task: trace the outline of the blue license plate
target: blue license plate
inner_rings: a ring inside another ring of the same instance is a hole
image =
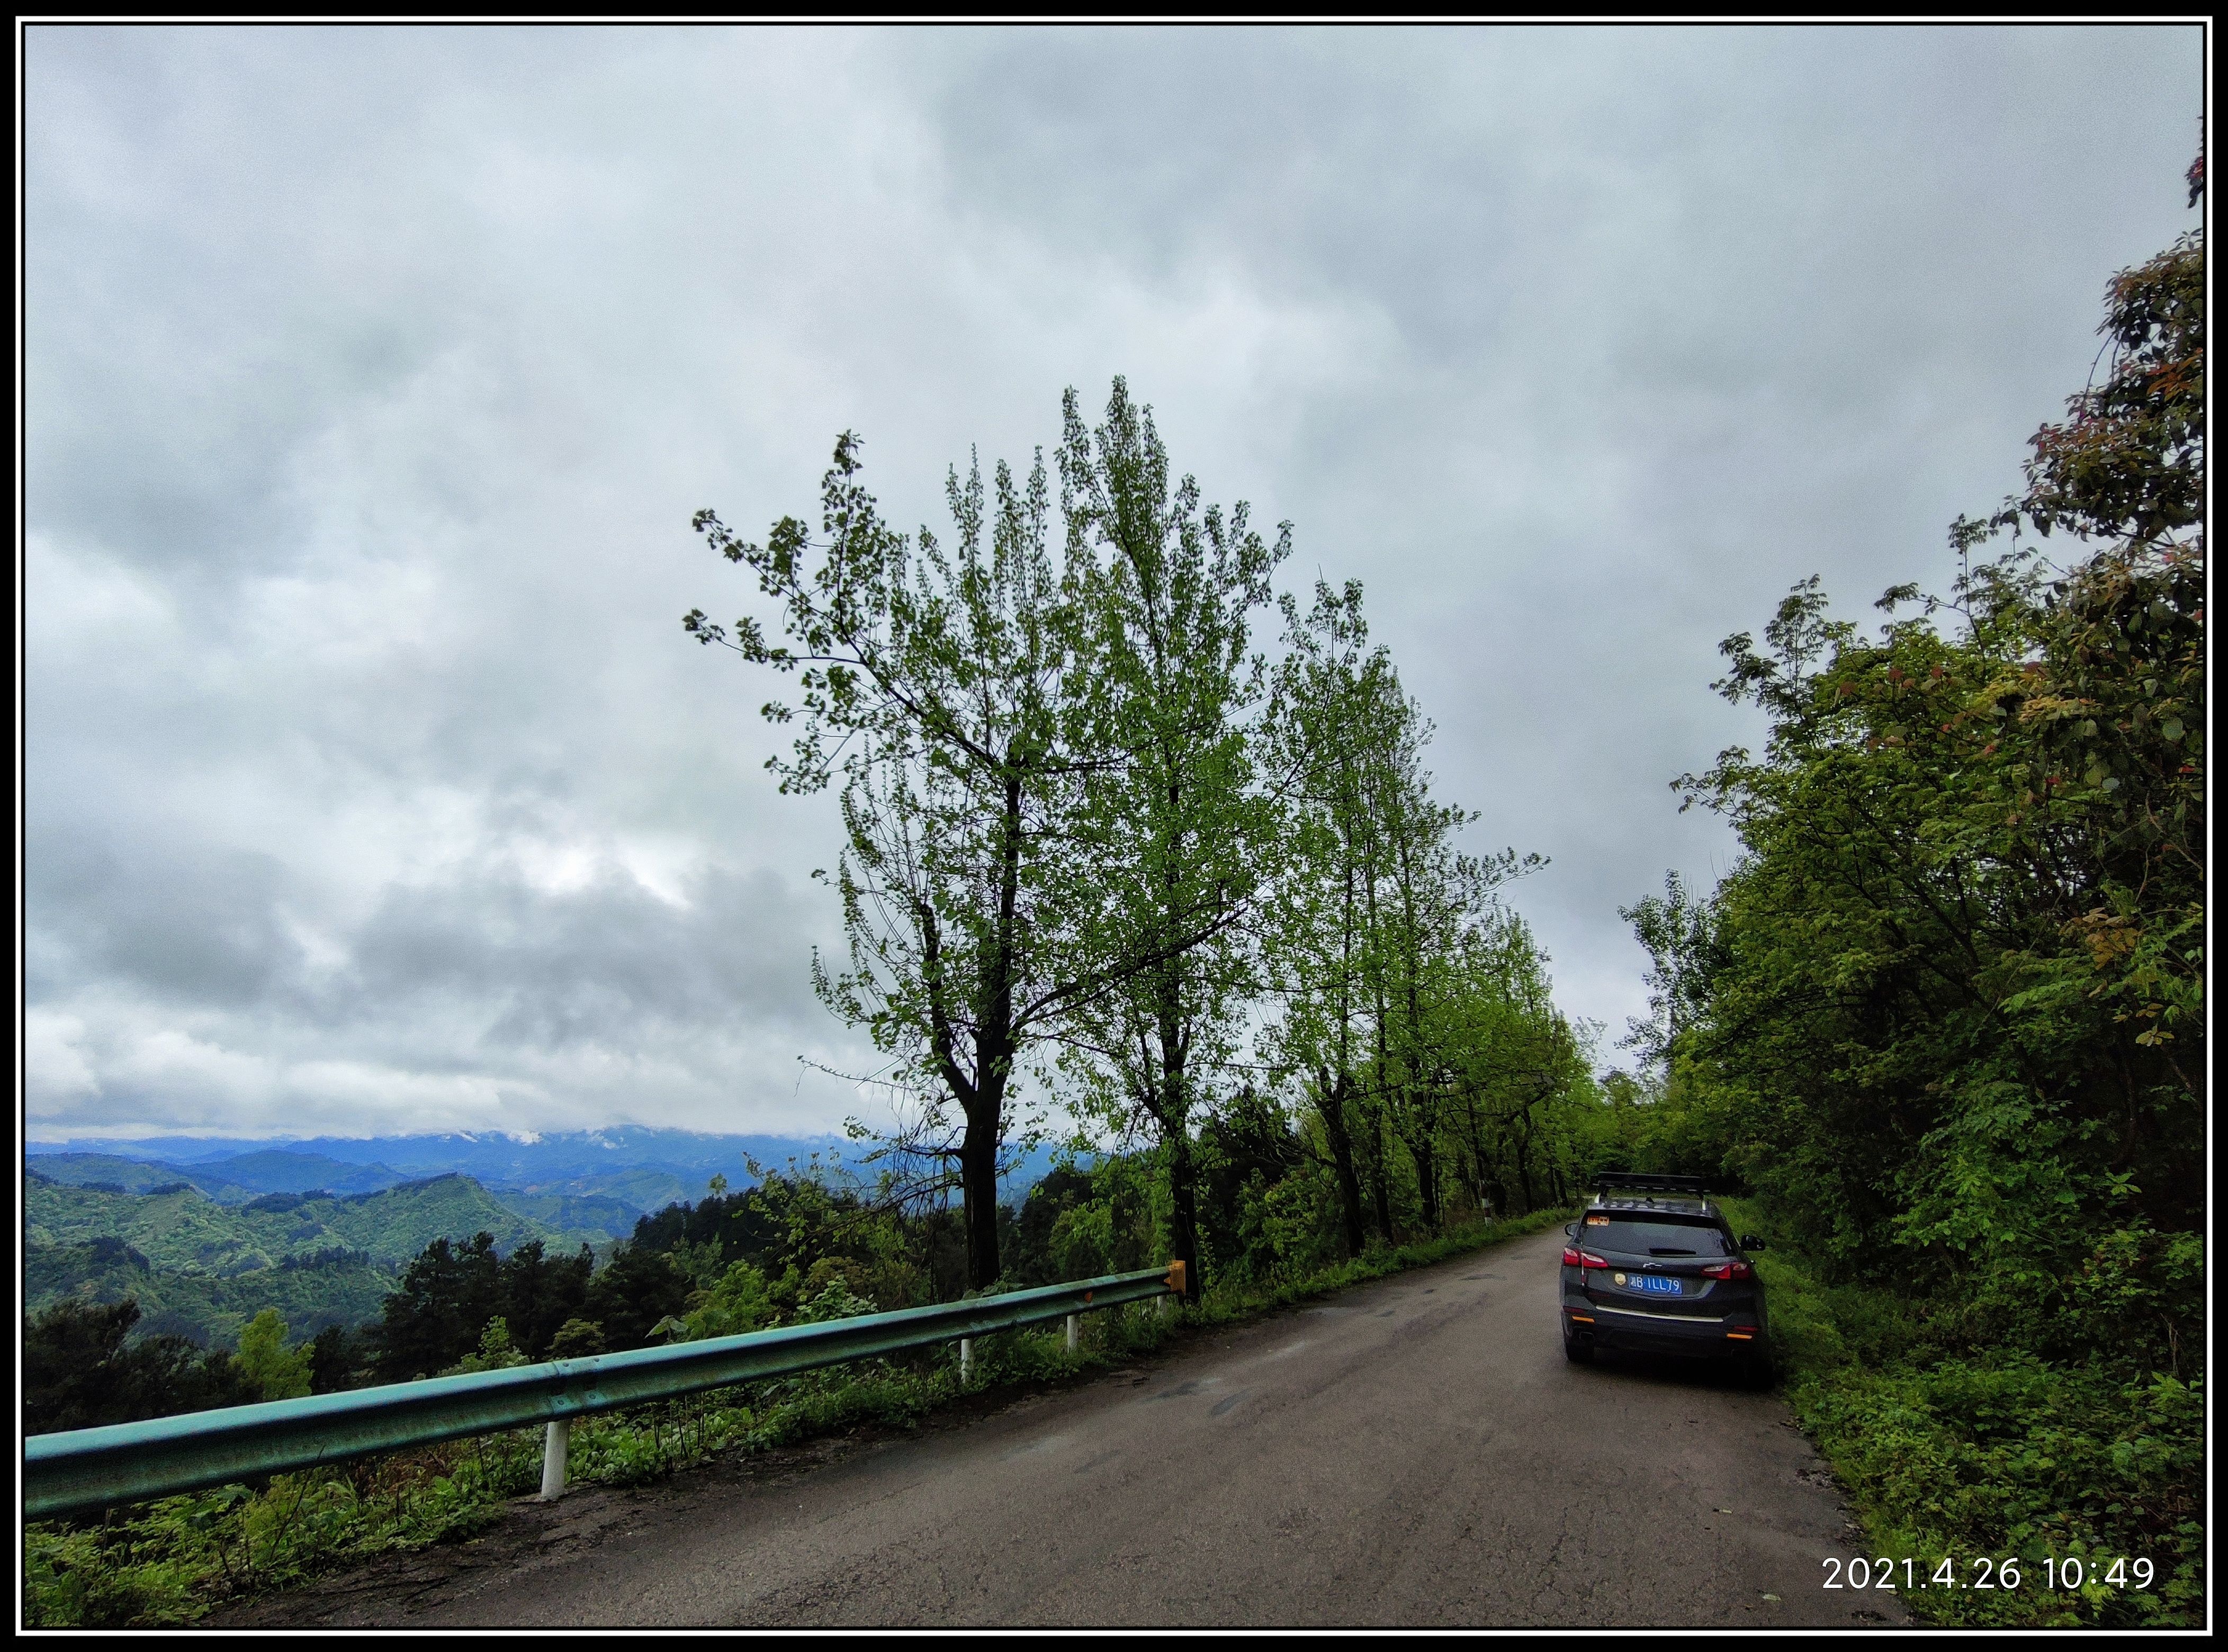
[[[1677,1278],[1645,1275],[1631,1276],[1632,1284],[1642,1291],[1661,1294],[1682,1294],[1682,1285]]]

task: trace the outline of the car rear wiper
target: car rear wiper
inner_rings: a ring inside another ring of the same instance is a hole
[[[1661,1248],[1652,1247],[1649,1252],[1650,1256],[1692,1256],[1699,1253],[1690,1249]]]

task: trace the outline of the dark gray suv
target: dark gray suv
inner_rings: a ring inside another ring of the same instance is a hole
[[[1737,1239],[1697,1177],[1606,1173],[1597,1178],[1595,1196],[1579,1220],[1566,1226],[1561,1269],[1562,1334],[1567,1359],[1589,1362],[1597,1348],[1713,1358],[1734,1361],[1751,1381],[1769,1381],[1770,1361],[1764,1292],[1746,1253],[1765,1248],[1757,1237]]]

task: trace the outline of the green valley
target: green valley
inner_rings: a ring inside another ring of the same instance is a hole
[[[32,1169],[24,1177],[25,1307],[35,1313],[65,1297],[104,1303],[135,1297],[144,1311],[135,1335],[175,1333],[220,1345],[235,1339],[240,1324],[265,1307],[277,1307],[299,1335],[376,1318],[401,1269],[437,1239],[462,1244],[485,1232],[503,1253],[538,1240],[554,1256],[609,1240],[602,1231],[572,1231],[508,1209],[470,1176],[453,1175],[347,1197],[266,1194],[239,1204],[221,1204],[199,1188],[174,1182],[136,1194],[61,1184]]]
[[[105,1304],[135,1299],[142,1310],[134,1335],[177,1335],[219,1348],[237,1343],[241,1328],[260,1310],[275,1307],[297,1338],[309,1339],[330,1326],[350,1326],[376,1318],[397,1277],[355,1253],[224,1277],[156,1269],[146,1258],[118,1239],[103,1239],[65,1246],[31,1245],[26,1253],[24,1280],[26,1305],[35,1313],[67,1298]]]

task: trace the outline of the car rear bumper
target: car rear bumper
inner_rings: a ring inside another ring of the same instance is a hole
[[[1738,1356],[1761,1350],[1766,1341],[1766,1329],[1748,1313],[1727,1316],[1674,1314],[1619,1309],[1566,1295],[1563,1300],[1564,1335],[1598,1348],[1694,1357]]]

